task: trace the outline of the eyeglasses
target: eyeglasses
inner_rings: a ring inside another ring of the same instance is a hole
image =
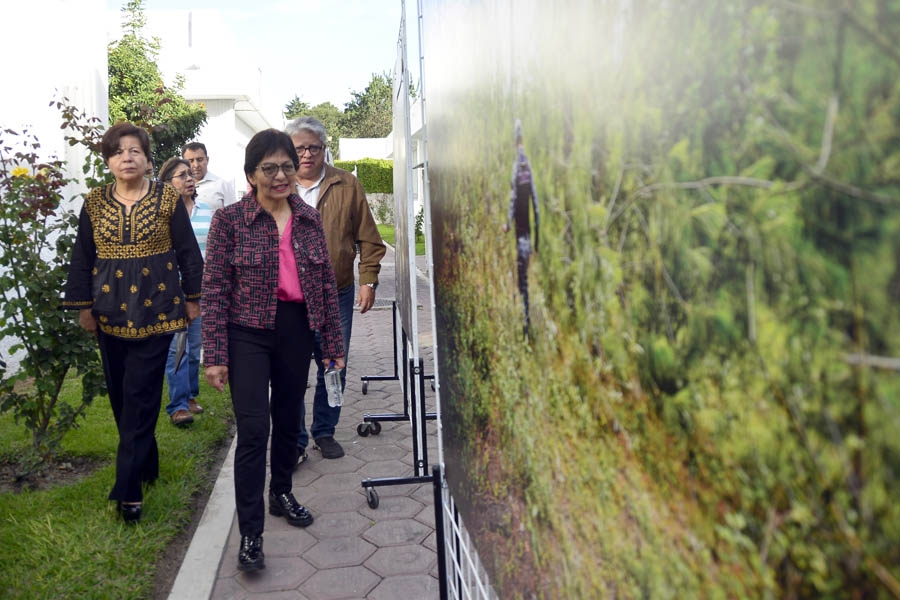
[[[258,167],[266,177],[270,179],[276,177],[279,169],[284,173],[286,177],[292,177],[296,172],[296,167],[291,163],[286,163],[279,165],[271,163],[266,163],[258,166]]]
[[[298,155],[299,156],[303,156],[306,151],[310,151],[309,152],[311,156],[315,156],[319,154],[325,147],[318,145],[312,145],[308,146],[295,146],[295,149]]]
[[[180,179],[192,179],[193,181],[193,176],[190,172],[186,172],[181,174],[170,177],[169,180]]]

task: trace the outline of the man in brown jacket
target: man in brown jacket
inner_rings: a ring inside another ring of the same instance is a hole
[[[361,183],[350,173],[326,164],[326,131],[324,125],[314,117],[301,117],[289,123],[285,131],[291,137],[300,160],[297,176],[297,190],[302,199],[320,212],[331,262],[336,276],[339,306],[346,362],[349,351],[355,292],[353,267],[359,245],[359,290],[355,303],[362,315],[374,305],[380,262],[386,250],[369,207]],[[338,458],[344,455],[343,449],[333,436],[339,419],[341,408],[328,406],[320,347],[317,343],[316,356],[318,368],[317,382],[313,403],[313,421],[310,431],[324,458]],[[298,465],[306,460],[309,437],[305,424],[305,411],[301,411],[301,431],[298,441],[299,454]],[[342,390],[345,385],[346,367],[341,372]]]

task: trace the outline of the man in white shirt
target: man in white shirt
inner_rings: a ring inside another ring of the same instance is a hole
[[[183,147],[182,157],[190,163],[192,174],[194,178],[198,201],[204,203],[215,211],[238,201],[232,184],[208,171],[209,158],[204,144],[199,142],[190,142]]]

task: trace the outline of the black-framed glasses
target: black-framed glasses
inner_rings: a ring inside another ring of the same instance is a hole
[[[324,146],[318,145],[312,145],[308,146],[295,146],[295,149],[298,155],[299,156],[303,156],[306,151],[310,151],[309,152],[311,156],[315,156],[319,154],[324,148]]]
[[[280,165],[277,165],[273,163],[267,163],[257,166],[267,178],[273,178],[276,176],[279,169],[284,173],[286,177],[292,177],[296,172],[296,167],[291,163],[284,163]]]

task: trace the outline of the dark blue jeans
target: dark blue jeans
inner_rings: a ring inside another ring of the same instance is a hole
[[[180,367],[176,373],[175,368],[175,362],[176,346],[174,336],[169,349],[166,364],[166,377],[170,402],[166,405],[166,412],[170,416],[179,410],[189,410],[189,399],[199,397],[199,368],[202,344],[201,318],[197,317],[188,327],[186,350]]]
[[[313,421],[310,432],[313,439],[329,436],[333,436],[341,413],[341,407],[332,407],[328,405],[324,376],[325,367],[322,363],[322,353],[320,336],[317,331],[315,335],[316,341],[314,353],[317,369],[317,382],[313,402]],[[351,284],[338,291],[338,299],[340,320],[344,349],[345,364],[349,353],[349,346],[351,334],[355,293],[355,285]],[[303,449],[307,447],[310,435],[305,428],[305,409],[301,411],[298,447]],[[346,366],[341,371],[341,382],[343,391],[346,383]]]

